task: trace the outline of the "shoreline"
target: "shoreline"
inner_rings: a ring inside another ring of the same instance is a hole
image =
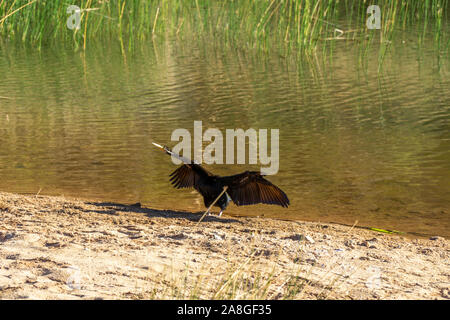
[[[450,251],[449,240],[438,236],[427,239],[412,239],[402,235],[381,233],[365,229],[337,224],[232,216],[208,216],[197,226],[201,213],[149,209],[143,207],[54,196],[22,195],[0,192],[0,299],[450,299]]]

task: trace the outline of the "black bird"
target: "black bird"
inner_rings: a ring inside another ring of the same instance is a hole
[[[287,208],[290,203],[286,194],[279,188],[264,178],[260,172],[252,171],[246,171],[242,173],[231,176],[221,177],[213,174],[205,169],[200,165],[173,152],[170,148],[153,143],[153,144],[167,153],[176,157],[184,162],[180,167],[170,174],[170,181],[175,188],[194,188],[203,196],[205,205],[208,209],[221,194],[223,195],[213,205],[221,208],[219,215],[220,216],[231,200],[238,206],[262,203],[279,205]]]

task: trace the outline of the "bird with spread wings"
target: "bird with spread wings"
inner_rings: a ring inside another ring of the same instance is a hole
[[[170,174],[170,181],[173,186],[178,189],[185,188],[193,188],[203,196],[205,206],[209,207],[213,205],[221,209],[219,216],[223,213],[231,200],[238,206],[257,204],[268,204],[279,205],[287,208],[290,203],[286,194],[279,188],[266,179],[260,172],[252,171],[247,171],[235,175],[222,177],[211,173],[200,165],[173,152],[170,148],[154,143],[153,144],[168,154],[174,156],[184,162],[180,167]]]

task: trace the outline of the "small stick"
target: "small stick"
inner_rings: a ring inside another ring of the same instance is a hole
[[[355,220],[354,224],[352,226],[347,232],[348,235],[355,227],[359,221],[357,220]]]
[[[202,221],[205,216],[210,210],[212,207],[226,191],[228,188],[228,186],[224,186],[223,190],[210,206],[209,206],[207,210],[199,220],[197,223],[197,225]]]
[[[10,16],[14,14],[18,11],[29,5],[30,5],[38,0],[33,0],[26,4],[15,10],[9,14],[8,14],[1,19],[0,20],[0,24],[4,24],[2,23]]]
[[[157,21],[160,9],[158,6],[154,22],[152,31],[152,35],[154,35]]]

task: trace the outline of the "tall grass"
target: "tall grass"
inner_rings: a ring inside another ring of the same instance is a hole
[[[324,269],[314,265],[304,266],[300,264],[284,268],[270,264],[263,265],[254,258],[254,251],[245,260],[240,263],[225,261],[223,268],[212,273],[208,266],[201,266],[193,269],[186,264],[184,270],[175,270],[170,266],[159,274],[150,276],[141,297],[153,299],[189,299],[234,300],[238,299],[247,300],[292,300],[309,298],[320,299],[327,299],[336,294],[340,285],[345,285],[352,289],[355,285],[347,280],[355,274],[357,270],[364,270],[360,262],[355,263],[351,270],[343,271],[339,262],[331,264],[329,269]],[[139,292],[138,286],[135,292]]]
[[[334,0],[280,0],[260,1],[256,0],[240,1],[235,0],[213,1],[204,0],[180,1],[154,0],[150,1],[130,0],[73,0],[55,1],[33,0],[0,0],[0,39],[16,40],[39,47],[57,42],[71,43],[76,47],[86,48],[91,41],[102,39],[116,39],[125,47],[133,47],[137,42],[159,38],[174,37],[196,39],[207,37],[213,38],[217,41],[265,49],[269,49],[273,46],[281,46],[306,52],[315,51],[319,44],[332,40],[361,40],[369,42],[379,38],[381,43],[392,41],[397,33],[414,27],[418,30],[417,41],[422,42],[430,36],[438,47],[449,43],[443,31],[448,13],[448,0],[403,1],[391,0],[368,1]],[[382,24],[381,30],[368,30],[366,26],[367,7],[372,4],[380,5]],[[70,30],[67,26],[68,13],[67,9],[70,4],[81,7],[80,28],[76,30]]]

